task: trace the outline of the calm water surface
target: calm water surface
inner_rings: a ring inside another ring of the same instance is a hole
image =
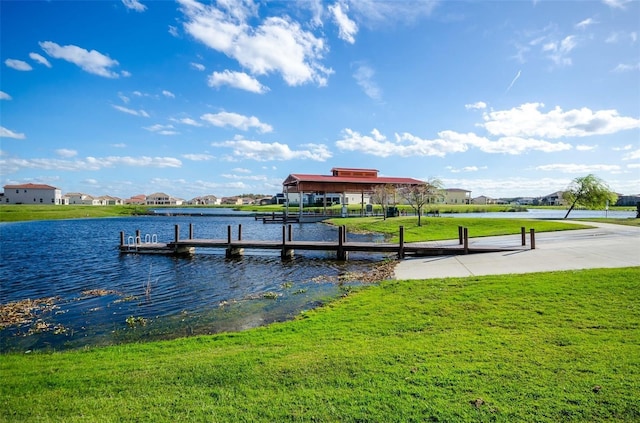
[[[233,236],[237,238],[238,224],[242,224],[242,239],[279,240],[282,236],[282,225],[261,224],[250,217],[235,216],[179,217],[142,217],[24,222],[0,224],[0,305],[27,299],[53,298],[49,307],[41,307],[30,322],[0,330],[0,352],[42,349],[61,349],[237,330],[288,319],[339,295],[348,288],[337,282],[340,275],[368,270],[382,255],[352,255],[347,263],[333,261],[334,253],[300,252],[293,261],[281,261],[278,251],[247,251],[243,259],[225,259],[224,250],[197,250],[191,259],[159,255],[119,254],[118,247],[120,230],[131,236],[140,228],[142,236],[156,234],[160,243],[173,240],[175,223],[181,226],[181,237],[187,238],[189,222],[194,224],[194,238],[227,238],[227,225],[232,225]],[[293,224],[294,240],[337,240],[337,229],[323,224]],[[381,240],[379,236],[350,235],[350,239]]]

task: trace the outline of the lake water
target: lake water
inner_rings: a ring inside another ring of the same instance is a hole
[[[383,259],[383,255],[351,254],[348,263],[333,260],[335,253],[301,252],[291,261],[281,261],[279,251],[248,251],[242,259],[225,259],[224,250],[196,250],[194,257],[182,258],[160,255],[120,254],[118,248],[120,231],[133,236],[138,228],[143,235],[157,235],[159,242],[173,241],[174,224],[181,225],[181,238],[187,238],[189,222],[194,224],[194,238],[227,238],[227,225],[232,225],[233,236],[237,238],[238,224],[242,224],[242,239],[277,240],[282,239],[282,226],[256,222],[252,217],[238,216],[174,217],[163,216],[21,222],[0,224],[0,304],[47,298],[49,302],[35,309],[35,316],[21,325],[0,329],[0,352],[45,349],[65,349],[133,341],[161,339],[244,329],[291,318],[342,294],[358,281],[339,283],[340,276],[369,270],[373,264]],[[337,240],[337,229],[323,224],[293,224],[294,240]],[[381,240],[380,236],[349,235],[351,240]]]

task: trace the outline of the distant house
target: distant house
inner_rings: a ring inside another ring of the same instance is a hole
[[[146,205],[183,205],[184,200],[172,197],[164,193],[161,192],[152,194],[146,196]]]
[[[123,200],[117,197],[116,197],[105,195],[106,196],[101,196],[97,199],[100,203],[100,205],[120,205],[124,204]]]
[[[483,205],[494,204],[496,203],[496,200],[492,198],[485,196],[479,196],[472,199],[471,200],[471,204]]]
[[[26,183],[28,184],[6,185],[4,187],[4,192],[3,201],[7,204],[25,204],[62,205],[66,203],[62,196],[60,189],[46,184],[38,184]]]
[[[449,188],[443,190],[444,198],[444,204],[470,204],[471,200],[471,191],[466,190],[457,188]]]
[[[194,205],[219,205],[220,203],[220,199],[219,199],[214,195],[204,195],[206,196],[202,196],[194,198],[188,202],[189,204]]]
[[[221,204],[228,205],[242,205],[244,200],[240,197],[223,197],[221,200]]]
[[[541,197],[539,201],[540,205],[555,206],[564,206],[568,204],[563,198],[564,191],[558,191],[542,197]]]
[[[130,197],[132,198],[126,199],[124,200],[124,204],[141,205],[145,205],[146,203],[146,195],[142,194],[134,196]]]
[[[618,199],[616,203],[617,206],[638,206],[636,205],[640,203],[640,194],[638,195],[618,195]]]
[[[68,204],[73,205],[100,205],[100,201],[92,196],[88,194],[80,193],[68,193],[64,195],[68,200]]]

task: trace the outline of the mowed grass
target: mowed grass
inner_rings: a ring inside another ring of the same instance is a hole
[[[113,217],[124,216],[147,213],[148,208],[143,206],[124,205],[122,206],[101,206],[79,205],[0,205],[0,222],[10,222],[21,221],[44,220]]]
[[[526,422],[639,422],[640,416],[640,267],[531,274],[384,282],[364,288],[322,308],[303,313],[295,320],[243,332],[60,353],[0,355],[0,421],[74,422],[181,421],[233,422],[463,422],[467,421]]]
[[[537,232],[543,232],[590,228],[587,222],[580,224],[549,220],[520,219],[502,218],[459,218],[421,217],[421,225],[419,227],[417,217],[400,217],[383,219],[382,217],[344,218],[331,219],[327,222],[334,225],[346,225],[347,231],[358,232],[373,232],[387,234],[393,242],[399,239],[399,227],[404,226],[406,242],[431,241],[458,238],[458,226],[466,227],[470,238],[479,237],[518,234],[520,233],[523,226],[528,234],[532,227]]]

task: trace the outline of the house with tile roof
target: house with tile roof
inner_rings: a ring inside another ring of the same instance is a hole
[[[60,189],[46,184],[38,184],[29,183],[25,184],[5,185],[4,188],[3,202],[6,204],[30,204],[34,205],[38,204],[45,205],[61,205],[66,204]]]

